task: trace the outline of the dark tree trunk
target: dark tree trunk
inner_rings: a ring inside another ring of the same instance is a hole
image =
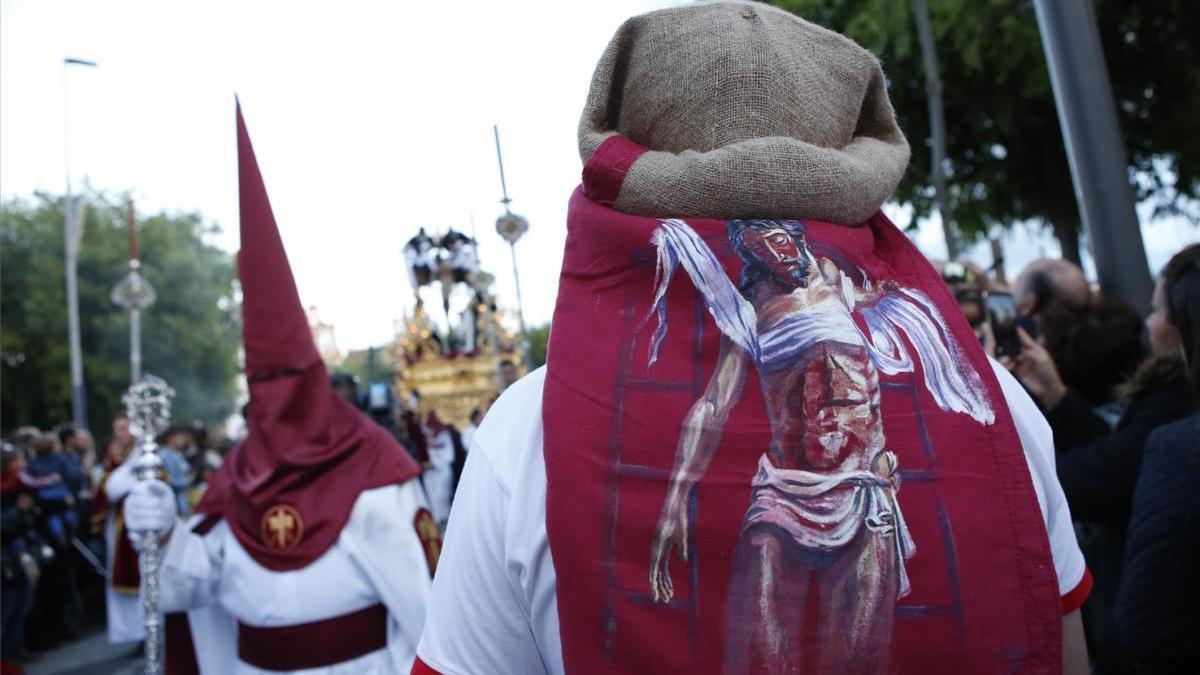
[[[1052,229],[1061,246],[1063,259],[1068,260],[1076,264],[1081,264],[1079,237],[1080,224],[1073,214],[1059,213],[1054,216],[1051,222]]]

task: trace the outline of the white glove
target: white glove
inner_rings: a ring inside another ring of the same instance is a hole
[[[158,480],[135,482],[124,501],[124,516],[126,529],[135,548],[140,548],[141,536],[148,532],[156,532],[161,536],[170,532],[175,523],[177,504],[174,492],[169,486]]]

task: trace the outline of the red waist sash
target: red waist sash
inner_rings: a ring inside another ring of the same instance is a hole
[[[329,666],[355,659],[386,647],[388,610],[380,603],[348,614],[309,623],[274,627],[261,627],[238,623],[238,655],[240,660],[257,668],[276,671],[291,671]]]

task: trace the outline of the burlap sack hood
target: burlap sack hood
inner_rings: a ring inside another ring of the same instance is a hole
[[[597,65],[579,127],[579,149],[585,163],[605,139],[618,133],[649,149],[632,166],[612,207],[628,214],[661,216],[680,215],[717,218],[768,217],[813,219],[854,225],[867,220],[894,191],[909,160],[909,146],[895,119],[880,64],[872,54],[849,39],[773,7],[748,2],[712,2],[662,10],[631,18],[619,28]]]

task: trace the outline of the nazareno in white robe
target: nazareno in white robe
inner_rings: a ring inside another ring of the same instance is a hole
[[[189,621],[201,674],[269,674],[237,659],[237,622],[263,627],[303,624],[347,614],[383,602],[388,612],[387,648],[328,667],[295,671],[306,674],[335,675],[345,673],[409,673],[422,629],[431,580],[424,548],[413,523],[418,510],[427,506],[418,481],[366,490],[356,500],[351,516],[334,545],[309,565],[297,570],[278,572],[263,567],[246,552],[224,520],[219,522],[203,536],[191,530],[204,516],[196,515],[187,523],[177,522],[164,549],[161,576],[161,601],[164,612],[189,611]]]

